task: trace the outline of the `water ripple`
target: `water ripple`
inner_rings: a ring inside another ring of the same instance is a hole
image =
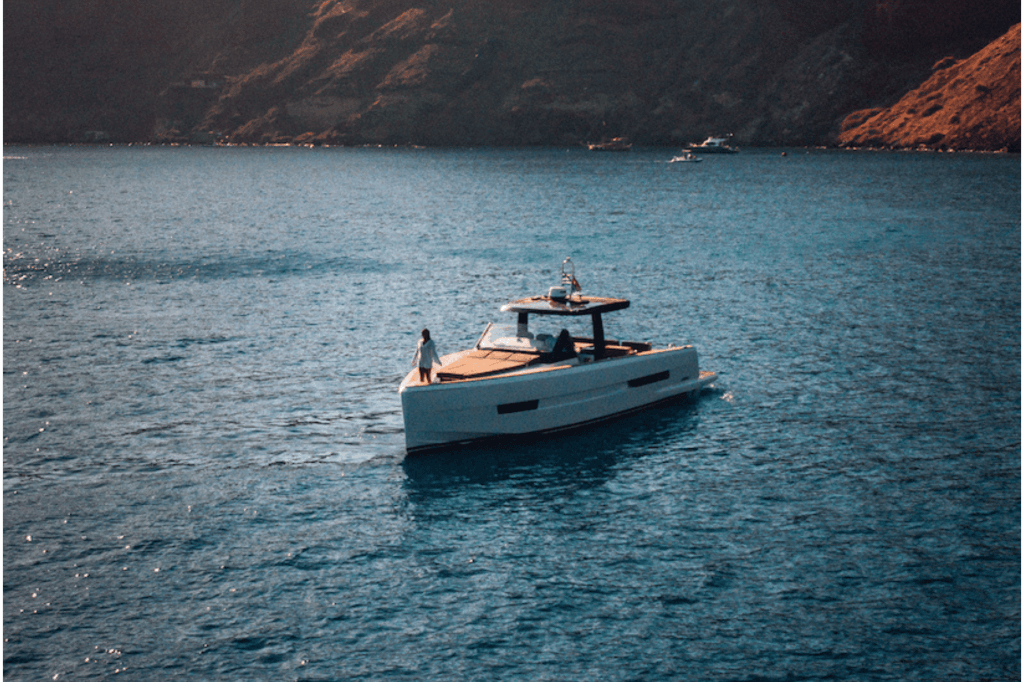
[[[903,680],[1020,679],[1020,157],[749,150],[680,175],[660,149],[599,156],[576,150],[461,150],[10,148],[21,161],[4,165],[4,679],[124,678],[301,679]],[[696,345],[718,383],[694,399],[554,438],[406,457],[397,386],[409,368],[419,330],[429,326],[443,353],[471,345],[502,302],[547,287],[570,253],[586,292],[626,295],[634,304],[608,323],[610,335]]]

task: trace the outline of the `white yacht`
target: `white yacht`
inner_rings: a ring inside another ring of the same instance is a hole
[[[422,383],[415,367],[398,388],[402,403],[407,452],[569,429],[631,412],[668,399],[695,395],[717,378],[713,372],[699,371],[697,350],[690,345],[654,348],[651,343],[608,339],[604,333],[603,315],[630,307],[627,299],[583,296],[570,258],[562,263],[562,285],[549,288],[547,295],[529,297],[506,304],[500,310],[515,315],[515,323],[505,326],[490,324],[472,348],[441,357],[441,365],[430,384]],[[565,328],[589,318],[590,334],[574,333]],[[546,332],[530,330],[531,317],[552,327]]]
[[[728,137],[713,137],[709,137],[700,144],[689,144],[689,150],[695,152],[699,152],[707,154],[729,154],[738,153],[738,149],[728,144]]]

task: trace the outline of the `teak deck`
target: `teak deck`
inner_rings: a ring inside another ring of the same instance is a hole
[[[542,356],[538,353],[531,353],[494,350],[475,350],[468,353],[454,362],[446,366],[438,372],[438,376],[441,381],[456,381],[477,378],[525,367],[540,360]]]
[[[474,350],[467,353],[457,360],[439,370],[437,376],[441,382],[461,381],[481,378],[523,368],[538,363],[551,360],[550,354],[496,350]],[[614,341],[605,346],[605,357],[618,357],[651,350],[650,344],[645,343],[623,342],[622,346]],[[575,353],[584,352],[587,348],[592,349],[592,339],[573,338]]]

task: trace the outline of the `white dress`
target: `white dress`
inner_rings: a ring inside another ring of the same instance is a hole
[[[418,342],[416,352],[412,364],[417,365],[421,368],[430,369],[435,362],[440,365],[441,361],[437,354],[433,339],[424,342],[422,338]]]

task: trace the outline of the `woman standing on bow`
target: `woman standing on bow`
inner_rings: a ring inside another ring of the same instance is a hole
[[[430,339],[430,333],[428,329],[422,329],[422,339],[418,341],[416,353],[412,362],[414,366],[418,363],[420,379],[422,383],[429,384],[431,381],[431,370],[435,361],[440,365],[441,361],[438,356],[434,342]]]

